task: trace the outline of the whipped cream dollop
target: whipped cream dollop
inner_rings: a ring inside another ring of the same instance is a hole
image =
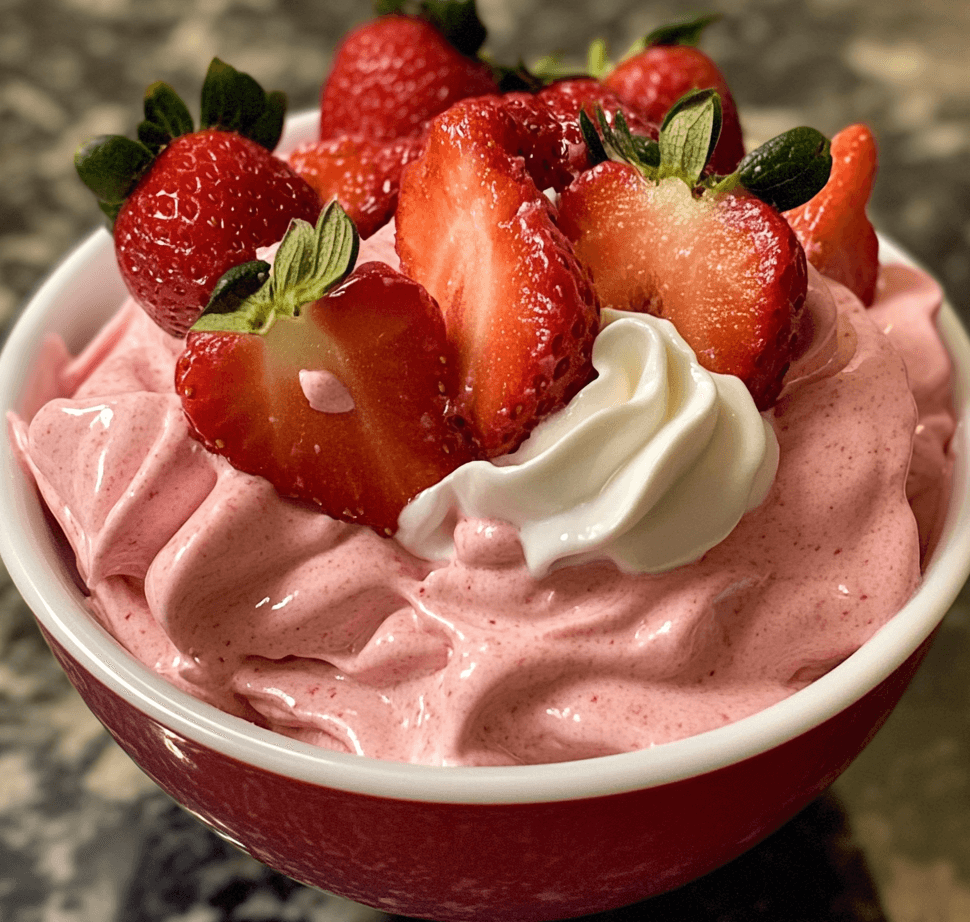
[[[464,517],[505,520],[517,527],[529,572],[538,577],[559,565],[608,559],[627,572],[656,573],[696,560],[731,532],[745,512],[759,505],[768,492],[778,465],[778,445],[771,425],[761,415],[741,380],[705,370],[671,322],[648,315],[605,309],[591,359],[598,374],[565,408],[543,421],[516,452],[498,459],[468,462],[412,500],[400,516],[396,540],[414,554],[432,560],[453,557],[455,524]]]

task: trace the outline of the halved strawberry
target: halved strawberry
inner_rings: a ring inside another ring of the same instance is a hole
[[[235,468],[267,478],[282,495],[314,502],[331,516],[393,534],[400,511],[415,494],[438,481],[470,456],[450,420],[456,372],[440,311],[422,287],[382,263],[366,263],[347,275],[356,257],[358,240],[354,227],[338,205],[330,205],[315,229],[295,221],[277,253],[272,277],[253,293],[269,266],[264,263],[250,264],[227,276],[209,308],[192,329],[176,367],[176,387],[194,433],[210,451],[225,456]]]
[[[696,46],[702,32],[718,16],[705,16],[685,22],[663,27],[652,32],[633,46],[618,65],[602,77],[604,84],[645,119],[659,123],[674,103],[692,89],[715,89],[720,96],[723,122],[720,136],[710,162],[710,168],[718,174],[727,175],[734,171],[744,156],[745,151],[737,107],[723,73],[714,61]]]
[[[816,269],[846,286],[867,306],[873,304],[878,273],[878,238],[865,210],[874,185],[877,166],[877,145],[871,130],[865,124],[854,124],[837,133],[830,142],[833,161],[831,176],[823,189],[809,201],[784,214],[804,247],[808,259]]]
[[[423,147],[423,137],[412,136],[384,142],[346,136],[308,142],[297,147],[286,158],[287,163],[315,189],[324,203],[335,198],[354,222],[361,237],[366,239],[390,220],[396,208],[400,179],[404,166],[417,157]]]
[[[804,251],[777,207],[812,195],[828,176],[827,141],[811,129],[798,129],[747,157],[738,173],[724,179],[704,178],[720,119],[717,93],[701,90],[681,102],[666,118],[657,145],[638,145],[625,130],[611,131],[602,119],[603,140],[586,123],[591,145],[602,156],[611,153],[617,160],[606,160],[580,176],[561,196],[560,226],[573,242],[578,259],[588,268],[603,306],[648,312],[671,320],[707,369],[741,377],[761,409],[773,403],[790,358],[795,318],[806,296],[807,275]]]
[[[598,303],[570,246],[556,226],[554,210],[526,171],[520,155],[523,143],[516,124],[497,97],[461,101],[433,121],[424,153],[404,171],[397,214],[397,244],[404,272],[422,284],[441,306],[450,340],[459,355],[459,410],[485,455],[493,456],[513,450],[544,415],[561,406],[591,378],[591,346],[598,327]]]
[[[281,93],[266,94],[251,77],[214,58],[202,89],[202,129],[196,131],[188,108],[169,86],[156,82],[145,96],[145,119],[138,127],[138,142],[121,136],[97,137],[80,148],[74,160],[81,178],[95,193],[112,226],[118,267],[129,292],[164,331],[181,337],[203,311],[219,278],[232,266],[255,257],[257,249],[279,241],[293,217],[315,223],[322,207],[318,194],[286,164],[271,153],[281,135],[286,101]]]
[[[478,17],[473,0],[446,0],[417,4],[417,14],[405,13],[411,6],[403,0],[385,0],[380,5],[381,15],[350,32],[338,47],[331,71],[321,90],[321,140],[346,135],[380,141],[419,134],[429,120],[460,99],[495,93],[499,91],[490,67],[475,56],[486,35]]]

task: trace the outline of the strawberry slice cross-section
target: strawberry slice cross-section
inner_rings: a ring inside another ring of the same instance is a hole
[[[369,526],[383,535],[394,534],[401,509],[421,490],[435,483],[469,457],[465,441],[451,421],[455,369],[439,308],[422,287],[383,263],[368,262],[350,271],[357,254],[357,232],[338,204],[326,208],[315,230],[303,222],[294,222],[281,244],[269,280],[265,263],[248,264],[224,277],[208,309],[190,331],[176,370],[176,387],[193,432],[211,452],[223,455],[237,469],[267,478],[282,495],[313,502],[332,517]]]
[[[433,121],[424,153],[406,169],[402,179],[397,216],[397,245],[404,272],[422,284],[441,306],[451,344],[457,352],[459,378],[458,409],[482,455],[492,457],[514,450],[541,418],[564,404],[592,377],[591,344],[598,330],[598,301],[570,245],[556,225],[555,210],[527,172],[521,153],[525,146],[518,124],[496,97],[461,101]]]

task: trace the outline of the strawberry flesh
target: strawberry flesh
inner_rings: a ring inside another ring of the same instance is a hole
[[[483,456],[492,457],[513,450],[543,416],[565,404],[592,376],[590,355],[598,324],[598,302],[569,244],[556,225],[554,209],[527,172],[520,154],[524,144],[518,127],[499,99],[485,98],[460,102],[433,122],[424,154],[404,171],[397,215],[397,244],[404,272],[422,284],[442,307],[449,338],[458,355],[459,387],[457,406]]]
[[[320,299],[305,306],[297,317],[278,317],[265,334],[191,330],[176,369],[176,387],[194,432],[209,451],[225,456],[235,468],[267,478],[282,495],[313,502],[331,516],[393,534],[401,508],[421,490],[439,481],[470,455],[451,421],[450,397],[454,390],[455,370],[439,308],[421,287],[383,263],[365,263]],[[308,397],[307,377],[323,385]]]
[[[808,283],[804,251],[780,214],[743,189],[699,195],[677,177],[649,183],[629,164],[606,160],[581,176],[561,195],[560,224],[593,279],[603,306],[645,312],[669,319],[692,348],[703,366],[712,371],[736,375],[746,383],[759,409],[769,406],[777,395],[790,358],[795,317],[803,303]]]

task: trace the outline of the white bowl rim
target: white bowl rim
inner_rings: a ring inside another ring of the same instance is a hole
[[[916,596],[860,650],[810,686],[752,716],[693,737],[634,752],[572,762],[522,766],[450,767],[415,765],[331,752],[265,730],[195,699],[161,679],[130,655],[90,617],[65,567],[58,565],[39,497],[15,457],[8,438],[0,442],[0,555],[29,608],[58,644],[96,680],[169,731],[175,752],[179,736],[256,767],[293,779],[340,790],[402,800],[471,804],[539,803],[589,798],[648,788],[704,774],[770,750],[835,716],[887,678],[932,634],[970,574],[970,340],[952,306],[945,302],[938,323],[953,360],[958,425],[953,440],[954,468],[953,497],[940,540]],[[48,332],[47,315],[65,295],[77,274],[94,260],[114,264],[110,235],[101,229],[92,234],[59,265],[26,306],[0,354],[0,407],[5,412],[19,408],[27,387],[24,368],[31,367]],[[292,118],[283,144],[289,146],[313,130],[315,112]],[[882,261],[914,264],[911,258],[885,237],[880,237]]]

